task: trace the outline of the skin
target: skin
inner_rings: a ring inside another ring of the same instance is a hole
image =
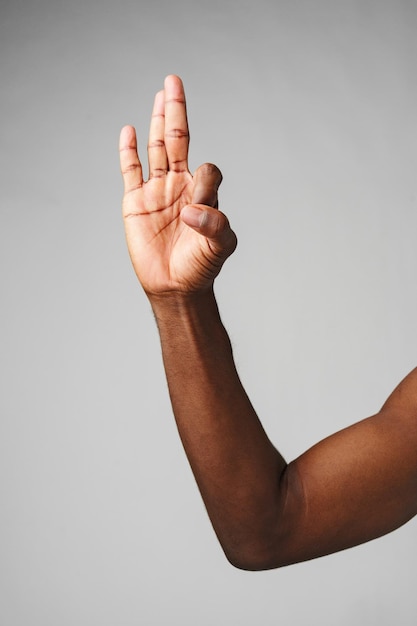
[[[417,369],[411,372],[394,391],[378,413],[328,437],[288,464],[269,440],[239,380],[228,336],[222,324],[213,291],[213,283],[227,257],[234,251],[237,241],[226,217],[217,207],[217,193],[222,174],[214,165],[204,164],[192,176],[188,169],[189,136],[183,85],[178,76],[167,76],[163,90],[156,95],[151,121],[148,146],[149,178],[144,180],[133,126],[123,127],[120,138],[120,158],[124,184],[123,213],[128,247],[135,272],[151,303],[159,329],[164,363],[172,405],[181,439],[215,531],[229,561],[237,567],[250,570],[274,568],[321,556],[365,542],[387,533],[402,525],[417,513]]]

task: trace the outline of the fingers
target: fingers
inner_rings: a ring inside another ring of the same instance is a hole
[[[206,163],[198,168],[193,176],[194,180],[194,189],[192,201],[192,205],[188,205],[184,207],[181,213],[181,218],[183,222],[204,236],[209,240],[213,251],[221,257],[225,258],[233,252],[237,244],[237,239],[235,234],[230,227],[229,221],[225,215],[217,210],[218,204],[218,189],[222,181],[222,175],[219,169],[213,164]]]
[[[172,75],[165,78],[165,89],[157,93],[155,97],[150,126],[148,145],[149,178],[162,177],[170,170],[176,172],[188,171],[188,156],[189,136],[184,89],[181,79],[176,76]],[[141,164],[138,157],[136,134],[133,127],[127,126],[122,129],[120,137],[120,160],[126,193],[142,186],[143,182],[143,176]]]
[[[168,166],[168,162],[164,138],[165,128],[165,98],[164,91],[161,91],[156,94],[152,113],[149,136],[148,145],[149,178],[164,176],[167,172]]]
[[[185,94],[182,82],[179,77],[171,75],[165,79],[165,143],[169,169],[176,172],[188,171],[188,156],[189,134],[186,110]]]
[[[188,157],[189,135],[184,89],[181,79],[171,74],[165,80],[165,89],[157,93],[155,97],[151,120],[148,144],[149,178],[166,176],[167,171],[180,172],[188,171]],[[137,142],[135,129],[129,125],[121,130],[119,147],[121,168],[126,194],[144,185],[142,168],[137,151]],[[197,194],[194,199],[196,203],[216,205],[217,201],[217,190],[221,180],[221,175],[215,166],[206,165],[204,171],[197,171]]]
[[[206,163],[198,168],[193,176],[194,182],[194,189],[192,201],[193,204],[201,204],[216,208],[218,207],[218,189],[222,181],[222,175],[219,169],[213,164]]]
[[[220,256],[227,257],[235,250],[237,243],[236,235],[230,227],[229,221],[225,215],[216,209],[205,205],[197,204],[188,205],[181,210],[181,219],[189,226],[208,239],[214,252]]]
[[[126,126],[121,130],[119,143],[120,165],[126,194],[136,189],[139,189],[143,184],[142,168],[137,151],[137,146],[136,133],[134,128],[130,126]]]

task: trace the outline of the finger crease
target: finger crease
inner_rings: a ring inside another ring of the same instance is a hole
[[[142,182],[128,189],[125,193],[126,195],[138,190],[142,188],[143,184],[143,182]]]
[[[165,104],[172,103],[178,103],[184,105],[186,104],[185,100],[182,98],[174,98],[170,99],[167,99],[165,102]]]
[[[161,178],[167,175],[167,169],[159,168],[155,168],[150,174],[150,179],[153,178]]]
[[[165,136],[169,138],[176,139],[188,138],[190,136],[189,135],[188,131],[181,129],[173,129],[171,130],[166,132]]]
[[[141,165],[138,163],[134,163],[126,166],[122,171],[123,174],[125,174],[138,169],[141,169]]]
[[[180,173],[188,171],[187,164],[187,160],[185,159],[182,159],[178,160],[172,161],[172,165],[170,166],[170,170],[176,173]]]

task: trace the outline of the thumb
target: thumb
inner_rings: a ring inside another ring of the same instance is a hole
[[[226,257],[230,255],[235,249],[237,245],[237,239],[235,234],[231,228],[227,218],[223,213],[218,210],[202,204],[192,204],[184,207],[181,212],[181,218],[183,222],[209,240],[214,252]]]

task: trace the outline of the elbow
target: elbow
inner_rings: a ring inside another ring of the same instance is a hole
[[[262,571],[284,567],[311,558],[305,551],[300,540],[300,523],[305,514],[305,501],[303,489],[294,465],[290,464],[281,478],[282,489],[275,500],[274,506],[256,507],[257,514],[228,529],[227,533],[222,536],[218,535],[222,548],[229,563],[235,568],[247,571]],[[265,511],[263,515],[258,514],[261,510]]]
[[[234,568],[245,571],[261,571],[268,569],[259,555],[253,554],[247,554],[243,548],[236,550],[229,550],[223,546],[222,547],[227,560]]]
[[[229,563],[237,569],[245,571],[265,571],[279,568],[292,563],[283,560],[271,555],[255,554],[254,553],[246,554],[242,552],[238,554],[234,553],[232,554],[225,551],[225,555]]]
[[[265,537],[258,539],[251,537],[232,544],[231,546],[221,542],[224,553],[229,563],[235,568],[246,571],[264,571],[279,568],[294,563],[298,559],[291,559],[291,555],[286,554],[287,550],[276,537],[274,541],[265,540]]]
[[[225,553],[227,559],[230,564],[237,569],[245,571],[249,571],[253,572],[258,571],[266,571],[266,570],[279,568],[281,564],[275,562],[271,564],[269,560],[265,560],[257,556],[249,555],[251,556],[239,555],[230,555]]]

